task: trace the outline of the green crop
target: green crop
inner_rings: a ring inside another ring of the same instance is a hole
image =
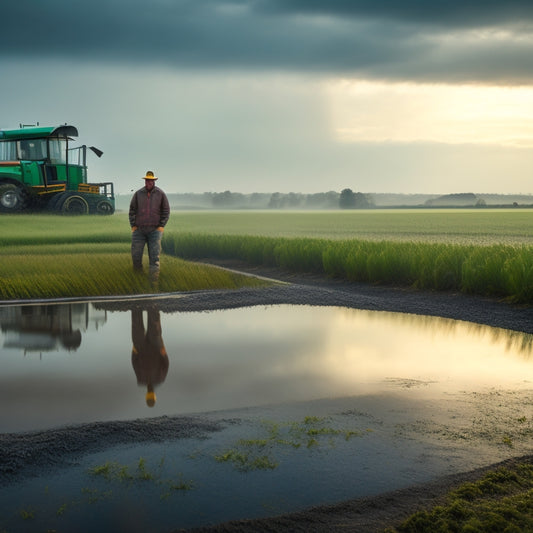
[[[499,244],[533,244],[533,211],[520,209],[383,209],[379,210],[321,211],[229,211],[173,212],[167,229],[184,233],[228,235],[249,235],[271,237],[287,237],[331,239],[337,240],[358,239],[369,241],[388,241],[486,245]]]
[[[147,276],[133,271],[130,254],[130,234],[128,226],[122,228],[124,220],[116,217],[71,217],[45,215],[16,215],[2,218],[4,232],[0,249],[0,300],[142,294],[153,292]],[[245,286],[265,285],[264,281],[205,265],[190,262],[174,257],[165,256],[161,258],[162,268],[158,291],[168,292],[225,288],[233,289]]]
[[[378,283],[432,290],[448,290],[503,298],[522,303],[533,303],[533,214],[528,210],[515,209],[420,210],[322,211],[308,212],[253,211],[225,212],[173,212],[163,238],[164,253],[159,290],[166,292],[210,288],[232,288],[257,282],[218,270],[184,261],[194,259],[228,259],[244,261],[249,264],[279,267],[292,272],[310,273],[356,282]],[[131,272],[129,254],[130,232],[126,213],[120,213],[110,217],[67,217],[55,215],[14,215],[2,217],[3,232],[0,237],[1,277],[0,299],[117,294],[139,294],[150,290],[146,278],[136,276]]]
[[[315,239],[251,236],[171,233],[165,241],[164,248],[167,253],[189,259],[199,258],[236,259],[255,265],[275,266],[293,272],[317,274],[350,281],[389,284],[432,290],[450,290],[486,296],[503,297],[515,302],[528,303],[533,302],[533,246],[495,244],[488,246],[458,244],[411,242]]]

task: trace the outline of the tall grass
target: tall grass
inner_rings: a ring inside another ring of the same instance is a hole
[[[173,212],[163,238],[164,257],[159,290],[169,291],[234,286],[242,281],[223,279],[197,265],[194,272],[187,274],[190,264],[174,260],[204,258],[237,259],[255,265],[277,266],[295,272],[309,272],[351,281],[392,284],[432,290],[446,290],[500,297],[523,303],[533,303],[533,216],[528,210],[512,210],[401,210],[387,211],[293,213],[267,212]],[[57,295],[136,294],[147,290],[146,279],[136,279],[131,273],[129,256],[130,232],[126,213],[107,217],[66,217],[54,215],[14,215],[0,218],[0,298],[35,297],[51,294]]]
[[[195,234],[191,233],[171,233],[166,236],[164,243],[166,253],[188,259],[197,258],[236,259],[255,265],[275,266],[295,272],[313,273],[356,282],[384,283],[433,290],[459,291],[474,294],[507,298],[513,302],[533,303],[533,247],[524,245],[514,246],[499,244],[483,246],[437,243],[318,239]]]
[[[115,253],[91,251],[82,253],[78,250],[71,252],[63,246],[44,254],[3,254],[1,267],[2,279],[0,286],[0,299],[17,299],[50,298],[69,296],[127,295],[152,293],[153,289],[150,284],[147,275],[133,271],[129,253],[115,252]],[[192,263],[173,257],[164,257],[158,290],[165,292],[198,290],[219,288],[234,289],[244,286],[265,284],[254,279],[209,266]]]

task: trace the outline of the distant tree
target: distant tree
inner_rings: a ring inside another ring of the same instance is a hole
[[[287,194],[276,192],[271,195],[268,207],[276,209],[287,208],[292,208],[290,209],[298,208],[303,206],[305,202],[305,198],[304,194],[291,192]]]
[[[338,207],[339,197],[340,196],[338,192],[334,191],[327,191],[329,192],[325,193],[326,203],[325,207],[331,208],[335,208]]]
[[[339,199],[339,207],[342,209],[354,209],[356,206],[356,196],[350,188],[346,188],[341,191]]]
[[[223,207],[230,207],[243,206],[246,202],[245,196],[241,193],[232,193],[231,191],[227,190],[221,193],[213,193],[211,198],[213,206],[218,208]]]
[[[367,195],[359,192],[356,193],[354,193],[355,201],[354,201],[356,210],[357,209],[363,209],[368,208],[373,206],[372,202]]]
[[[451,194],[443,195],[432,199],[428,199],[424,204],[428,206],[439,207],[463,207],[472,206],[476,205],[478,199],[474,193],[453,193]]]
[[[212,203],[214,207],[226,207],[230,205],[231,203],[231,191],[227,190],[221,193],[214,193],[212,197]]]
[[[294,208],[301,206],[303,202],[303,198],[304,198],[302,194],[290,192],[286,197],[286,201],[285,204],[287,207]]]
[[[271,195],[268,206],[270,208],[276,209],[281,207],[281,193],[277,192],[276,192]]]
[[[304,207],[318,209],[318,208],[329,209],[334,209],[339,207],[339,193],[334,191],[330,191],[325,193],[320,193],[308,194],[306,197]]]
[[[249,203],[250,207],[255,208],[266,208],[268,205],[270,197],[270,194],[266,193],[252,193],[249,198]]]

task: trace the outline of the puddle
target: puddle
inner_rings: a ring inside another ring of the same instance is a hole
[[[162,442],[119,445],[72,458],[66,455],[57,466],[0,488],[0,529],[25,532],[30,525],[45,530],[95,530],[162,531],[284,513],[311,506],[381,493],[529,452],[533,429],[532,396],[533,336],[459,321],[411,315],[327,307],[281,305],[203,312],[168,312],[152,301],[127,304],[130,308],[101,303],[0,307],[0,433],[58,429],[65,425],[201,413],[203,418],[222,424],[220,431]],[[90,473],[107,465],[108,476]]]
[[[0,307],[0,358],[2,369],[0,380],[0,429],[2,433],[51,428],[67,424],[192,413],[376,393],[404,388],[424,394],[488,387],[530,387],[533,376],[532,335],[439,318],[341,308],[284,305],[203,312],[162,313],[153,303],[144,308],[122,311],[105,310],[105,304],[78,303],[74,304]]]

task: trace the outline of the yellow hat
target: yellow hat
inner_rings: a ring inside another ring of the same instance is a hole
[[[145,400],[146,398],[146,403],[149,407],[153,407],[155,405],[156,401],[156,396],[154,392],[152,391],[148,392],[146,394]]]
[[[155,174],[151,171],[147,171],[145,177],[141,178],[144,179],[157,180],[158,178],[153,175]]]

